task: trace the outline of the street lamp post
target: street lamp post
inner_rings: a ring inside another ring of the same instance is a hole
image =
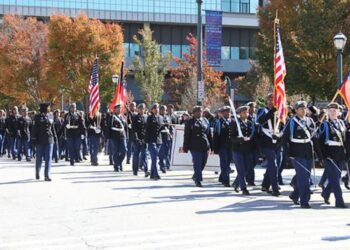
[[[197,1],[198,11],[197,33],[198,48],[197,51],[197,105],[201,105],[202,103],[202,99],[201,94],[204,95],[198,91],[203,91],[203,87],[204,83],[203,84],[202,67],[202,5],[203,1],[201,0],[195,0]]]
[[[337,73],[338,87],[339,89],[343,81],[343,74],[342,70],[343,66],[342,57],[342,53],[347,41],[347,39],[345,35],[343,33],[339,32],[339,33],[335,35],[333,39],[334,45],[337,50]],[[339,102],[341,102],[341,98],[339,96]]]

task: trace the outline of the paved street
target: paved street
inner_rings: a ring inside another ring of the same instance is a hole
[[[102,166],[92,167],[86,163],[71,168],[66,161],[55,165],[52,170],[52,183],[34,180],[34,163],[19,162],[0,158],[0,249],[168,249],[326,249],[350,249],[350,209],[335,209],[333,196],[331,206],[323,204],[318,189],[312,197],[312,210],[304,210],[292,205],[287,195],[291,189],[289,185],[282,186],[283,196],[277,198],[261,193],[258,188],[251,189],[252,196],[245,197],[235,193],[232,188],[224,188],[217,184],[217,175],[212,171],[205,171],[204,176],[203,188],[194,187],[191,179],[192,171],[186,168],[174,170],[162,175],[159,181],[145,179],[142,174],[136,177],[132,176],[130,165],[126,165],[126,172],[115,173],[104,158]],[[293,174],[293,170],[287,170],[284,174],[286,184]],[[345,202],[350,203],[350,191],[344,191]],[[257,173],[260,182],[263,170],[258,168]]]

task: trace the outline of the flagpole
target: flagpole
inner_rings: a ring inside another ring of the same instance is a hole
[[[276,10],[276,16],[274,20],[274,73],[273,90],[273,103],[275,99],[275,91],[276,85],[275,87],[276,73],[276,41],[276,24],[278,21],[278,10]],[[277,125],[277,112],[279,111],[275,111],[274,114],[274,121],[273,134],[275,134],[277,133],[276,129]],[[274,105],[275,107],[275,102]]]

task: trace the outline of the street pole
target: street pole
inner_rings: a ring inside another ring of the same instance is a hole
[[[61,111],[65,110],[64,109],[64,100],[63,91],[61,91]]]
[[[342,71],[343,65],[342,54],[342,50],[338,50],[337,57],[337,73],[338,85],[338,89],[340,89],[340,87],[343,81],[343,76]],[[341,105],[342,103],[342,99],[339,95],[338,97],[338,101]]]
[[[202,70],[202,5],[203,1],[201,0],[197,0],[198,9],[198,13],[197,32],[197,39],[198,43],[197,58],[198,63],[197,66],[197,105],[202,105],[202,100],[199,92],[200,86],[200,84],[204,84],[201,82],[203,81]]]

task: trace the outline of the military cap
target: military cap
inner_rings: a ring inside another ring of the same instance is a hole
[[[145,103],[142,103],[138,104],[137,108],[139,109],[140,108],[145,108],[146,107]]]
[[[71,109],[73,107],[76,108],[76,103],[71,103],[70,106]]]
[[[24,112],[28,112],[28,107],[22,107],[21,111]]]
[[[121,108],[121,104],[116,104],[114,107],[114,109],[119,108]]]
[[[166,105],[160,105],[160,110],[167,110],[167,109]]]
[[[309,109],[311,113],[315,114],[319,114],[319,112],[320,112],[318,108],[314,106],[310,106]]]
[[[39,106],[40,113],[41,112],[46,112],[48,107],[51,106],[51,103],[47,102],[43,103],[42,102]]]
[[[159,104],[158,103],[154,103],[151,107],[151,110],[158,108],[159,108]]]
[[[200,106],[194,106],[192,109],[192,113],[199,112],[197,111],[202,111],[202,107]]]
[[[173,104],[169,104],[166,106],[170,109],[174,109],[174,105]]]
[[[332,102],[328,104],[327,107],[329,109],[340,109],[340,105],[339,104],[335,102]]]
[[[231,109],[231,107],[229,106],[223,106],[220,110],[220,112],[230,111]]]
[[[207,112],[210,113],[210,109],[208,108],[204,108],[203,112]]]
[[[257,103],[256,105],[256,102],[249,102],[245,105],[251,107],[256,107]]]
[[[247,111],[249,108],[249,106],[241,106],[236,109],[236,113],[238,114],[242,112]]]
[[[304,101],[297,101],[294,106],[294,109],[297,110],[299,108],[306,108],[307,107],[307,103]]]
[[[265,100],[267,100],[271,98],[273,98],[273,93],[269,93],[265,98]]]

